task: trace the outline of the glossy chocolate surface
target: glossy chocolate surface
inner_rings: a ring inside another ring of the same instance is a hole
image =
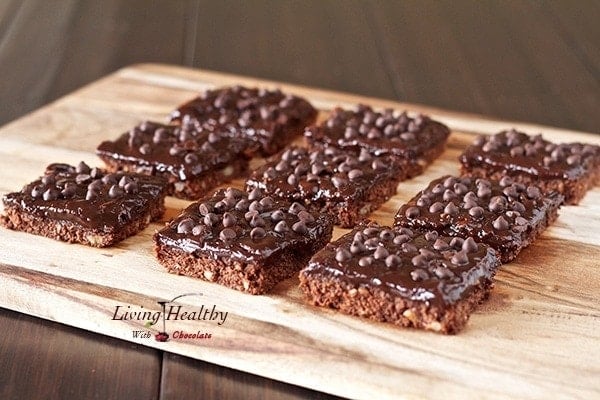
[[[143,168],[147,168],[152,172],[167,172],[177,177],[181,182],[211,170],[224,168],[233,160],[238,157],[245,157],[244,152],[248,146],[248,141],[242,138],[238,138],[207,131],[200,131],[192,124],[177,126],[165,125],[152,122],[143,122],[114,141],[104,141],[97,147],[97,154],[103,158],[111,158],[118,161],[135,164]]]
[[[264,152],[272,154],[276,150],[271,143],[277,139],[277,135],[300,134],[304,127],[314,122],[317,112],[305,99],[295,96],[285,94],[278,90],[268,90],[235,86],[206,91],[196,98],[181,106],[171,113],[171,120],[182,123],[191,123],[195,125],[197,130],[237,136],[252,140],[260,146]]]
[[[541,135],[532,136],[513,130],[501,132],[495,135],[478,137],[472,145],[468,147],[460,157],[461,163],[468,168],[484,167],[509,173],[523,173],[544,179],[555,178],[571,180],[579,178],[591,168],[600,164],[600,147],[582,143],[555,144],[543,139]]]
[[[395,296],[441,308],[455,303],[465,297],[484,279],[491,280],[499,263],[494,250],[483,244],[474,242],[473,238],[461,239],[441,236],[436,232],[418,233],[406,228],[395,230],[372,223],[367,226],[360,226],[328,245],[314,256],[303,273],[336,279],[354,286],[375,288]]]
[[[354,110],[334,109],[327,120],[323,124],[308,128],[305,132],[305,136],[310,146],[329,145],[341,147],[355,147],[367,149],[377,154],[386,153],[392,153],[410,159],[417,158],[446,140],[450,132],[446,126],[423,115],[419,115],[413,118],[404,113],[399,113],[389,109],[379,113],[366,105],[360,105]]]
[[[538,187],[514,182],[510,177],[505,177],[500,182],[478,178],[445,176],[431,182],[428,187],[399,209],[395,218],[395,225],[421,229],[431,229],[450,236],[459,235],[473,236],[477,241],[482,241],[499,251],[503,252],[521,245],[522,235],[545,220],[548,208],[557,206],[562,203],[563,197],[555,193],[543,194]]]
[[[64,164],[52,164],[48,166],[43,176],[24,187],[21,191],[7,194],[3,199],[4,204],[17,207],[30,214],[59,221],[69,221],[85,228],[107,232],[114,231],[147,213],[148,209],[164,191],[165,181],[160,178],[130,173],[108,173],[97,168],[91,168],[82,162],[77,167]]]
[[[212,196],[193,203],[163,229],[156,234],[157,241],[163,245],[177,247],[189,253],[200,252],[209,252],[215,257],[225,257],[245,262],[262,261],[288,247],[299,244],[309,244],[322,241],[323,235],[331,235],[332,223],[328,216],[310,214],[301,204],[275,200],[259,193],[249,194],[233,188],[219,190]]]
[[[254,172],[252,176],[246,183],[249,190],[256,188],[263,190],[273,196],[307,202],[326,202],[331,201],[342,202],[364,197],[366,191],[381,182],[389,180],[398,181],[403,177],[399,166],[394,157],[387,155],[373,155],[368,150],[357,151],[350,149],[340,149],[331,147],[311,150],[299,147],[293,146]]]

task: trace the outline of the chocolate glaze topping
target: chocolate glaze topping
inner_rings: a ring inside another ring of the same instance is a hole
[[[500,263],[494,250],[483,244],[475,242],[472,237],[464,239],[440,236],[437,232],[418,233],[406,228],[395,230],[372,223],[356,228],[336,241],[329,244],[312,258],[306,270],[318,273],[325,277],[332,277],[355,286],[376,288],[395,296],[400,296],[413,301],[424,302],[435,307],[443,308],[456,302],[463,298],[484,279],[491,279]]]
[[[562,196],[555,193],[543,195],[537,186],[528,186],[515,182],[508,175],[498,182],[489,180],[464,177],[445,176],[431,182],[428,187],[402,207],[396,214],[395,225],[412,228],[436,230],[450,236],[457,235],[473,236],[476,240],[480,240],[502,252],[509,246],[518,246],[521,241],[521,234],[544,219],[547,208],[552,204],[562,202]]]
[[[365,190],[378,182],[390,179],[397,179],[397,175],[401,173],[394,158],[389,155],[374,155],[367,150],[356,151],[349,149],[340,149],[332,147],[309,150],[299,147],[293,146],[254,172],[251,178],[246,182],[248,190],[261,189],[275,196],[309,202],[321,202],[334,200],[341,201],[347,201],[361,195]]]
[[[305,99],[290,95],[285,95],[279,90],[269,90],[234,86],[204,92],[200,96],[181,106],[171,113],[171,121],[194,124],[198,131],[205,131],[244,137],[251,140],[260,145],[264,153],[271,154],[279,149],[274,148],[272,142],[275,136],[283,134],[289,130],[294,130],[300,133],[301,129],[315,121],[317,112]]]
[[[193,203],[163,229],[157,233],[157,239],[164,244],[177,247],[189,253],[197,251],[210,251],[217,257],[224,256],[246,262],[264,260],[286,247],[300,243],[312,243],[331,230],[332,222],[328,216],[311,214],[301,204],[275,200],[258,192],[246,193],[234,188],[220,189],[212,196]]]
[[[355,110],[334,109],[327,120],[321,125],[308,128],[305,132],[305,137],[311,146],[330,145],[342,147],[357,147],[369,149],[377,154],[386,153],[391,153],[408,157],[418,157],[441,142],[446,140],[450,132],[446,126],[423,115],[409,117],[405,112],[399,113],[391,109],[387,109],[382,112],[378,112],[366,105],[358,105]]]
[[[579,143],[561,144],[555,144],[543,139],[541,135],[531,136],[515,130],[509,130],[490,136],[479,136],[472,145],[468,147],[460,157],[461,163],[471,168],[479,166],[485,166],[500,170],[512,171],[516,173],[524,173],[542,178],[576,179],[585,173],[587,169],[600,163],[600,146]]]
[[[164,189],[166,182],[161,178],[128,173],[109,173],[97,168],[91,168],[82,161],[76,167],[65,164],[52,164],[48,166],[43,176],[24,187],[20,192],[10,193],[3,197],[4,204],[12,204],[32,214],[48,218],[73,222],[85,228],[110,232],[118,229],[145,214],[150,203],[154,202]]]
[[[185,124],[181,126],[173,126],[160,124],[152,122],[143,122],[114,141],[104,141],[97,147],[97,154],[102,157],[110,158],[136,164],[158,172],[168,172],[182,180],[186,180],[193,176],[197,176],[209,170],[223,168],[227,166],[235,157],[244,157],[244,152],[247,148],[247,140],[240,138],[217,134],[208,130],[200,131],[192,124]]]

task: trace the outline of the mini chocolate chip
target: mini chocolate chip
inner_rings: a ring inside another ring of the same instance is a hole
[[[526,209],[522,202],[516,201],[514,201],[512,204],[512,209],[515,211],[519,212],[520,214],[524,214],[526,211]]]
[[[225,212],[223,215],[222,223],[224,227],[231,227],[235,225],[237,221],[234,215],[228,212]]]
[[[364,235],[369,236],[378,235],[380,231],[380,229],[373,227],[366,227],[362,232]]]
[[[280,172],[285,170],[289,168],[289,163],[284,160],[282,160],[278,162],[274,168],[275,168],[275,170]]]
[[[219,135],[213,132],[212,132],[208,135],[207,139],[209,143],[213,144],[219,141],[220,140]]]
[[[196,154],[192,153],[187,153],[184,158],[184,162],[187,164],[194,164],[198,162],[198,157]]]
[[[265,225],[266,224],[264,219],[258,214],[254,214],[251,218],[249,223],[251,227],[264,227]]]
[[[220,239],[224,241],[228,241],[234,239],[237,235],[235,231],[231,228],[226,228],[222,230],[221,231],[219,235]]]
[[[255,210],[250,210],[244,214],[244,218],[248,221],[251,220],[254,216],[259,215],[259,212]]]
[[[472,200],[473,199],[469,199],[463,203],[462,208],[469,210],[473,208],[478,207],[478,203],[477,202]]]
[[[88,174],[78,174],[75,178],[75,182],[78,184],[83,184],[88,182],[92,180],[91,176]]]
[[[552,164],[554,160],[550,157],[549,156],[545,156],[543,159],[543,165],[547,167],[548,167]]]
[[[239,211],[247,211],[250,203],[247,199],[242,199],[238,201],[237,202],[235,205],[235,209]]]
[[[361,257],[358,262],[359,266],[363,267],[367,267],[371,265],[373,261],[373,258],[368,256],[366,257]]]
[[[362,163],[362,162],[366,162],[371,161],[373,157],[368,150],[362,148],[358,158],[358,161]]]
[[[403,243],[401,247],[403,252],[417,252],[418,250],[416,246],[411,243],[406,242],[408,243]]]
[[[378,260],[386,258],[389,254],[389,253],[387,250],[384,246],[379,245],[376,249],[373,254],[374,258]]]
[[[112,185],[114,186],[111,186],[108,192],[109,197],[114,198],[116,198],[122,196],[124,193],[123,189],[121,188],[117,185]]]
[[[90,174],[91,170],[90,168],[85,162],[81,161],[77,166],[76,168],[76,172],[79,174]]]
[[[442,266],[437,266],[433,271],[436,276],[440,279],[450,278],[454,276],[454,274],[449,268]]]
[[[129,194],[134,194],[138,193],[139,188],[137,183],[132,181],[132,182],[127,183],[124,187],[125,192]]]
[[[370,129],[367,134],[367,138],[371,140],[375,140],[381,138],[382,136],[382,134],[380,130],[374,127]]]
[[[129,176],[125,175],[121,177],[118,183],[118,186],[123,187],[128,183],[132,181],[132,180]]]
[[[445,208],[443,203],[439,202],[434,202],[429,208],[429,212],[432,213],[437,213],[441,212]]]
[[[457,196],[457,194],[453,191],[449,189],[446,189],[443,194],[443,200],[445,201],[449,201],[455,199]]]
[[[150,145],[146,143],[139,147],[139,152],[144,155],[147,155],[151,153],[152,149]]]
[[[225,198],[221,200],[214,204],[214,209],[221,212],[226,210],[230,208],[229,202]]]
[[[279,210],[276,210],[271,213],[271,220],[275,221],[275,222],[283,220],[284,216],[284,215],[283,211]]]
[[[469,209],[469,215],[470,215],[475,218],[480,218],[482,217],[484,213],[484,209],[482,207],[476,206]]]
[[[203,221],[206,226],[210,226],[211,228],[218,220],[219,222],[219,218],[215,213],[209,212],[204,217]]]
[[[504,197],[500,196],[495,196],[490,199],[489,207],[488,205],[488,207],[490,211],[495,212],[503,212],[506,206],[506,200]]]
[[[377,238],[373,237],[375,238],[370,238],[364,241],[364,245],[368,248],[370,249],[374,249],[378,247],[379,246],[379,242],[378,238]]]
[[[56,200],[58,197],[59,193],[56,189],[52,188],[50,188],[45,191],[44,192],[42,196],[43,200],[48,201]]]
[[[524,218],[520,216],[515,218],[515,224],[518,225],[523,226],[528,224],[528,221]]]
[[[440,251],[446,250],[450,247],[447,242],[440,238],[439,238],[434,242],[433,247],[434,249]]]
[[[505,230],[509,228],[509,224],[503,216],[499,216],[498,218],[494,220],[492,224],[495,229],[500,230]]]
[[[462,246],[462,250],[468,253],[477,251],[478,247],[477,243],[475,241],[472,237],[468,237],[463,243]]]
[[[172,156],[178,156],[184,153],[186,151],[183,148],[177,145],[174,145],[169,148],[169,154]],[[202,149],[206,151],[211,150],[209,149],[204,149],[204,148]]]
[[[524,148],[520,146],[516,146],[510,149],[510,154],[512,157],[516,157],[523,156],[525,151],[524,152]]]
[[[394,237],[393,242],[394,244],[399,245],[404,243],[410,240],[410,238],[409,236],[404,234],[400,234],[400,235]]]
[[[540,189],[538,187],[534,186],[528,186],[526,190],[527,194],[528,197],[532,199],[536,199],[540,197],[541,195]]]
[[[454,177],[450,176],[445,179],[443,183],[442,183],[445,188],[452,188],[456,182],[458,180]]]
[[[422,207],[428,207],[431,203],[431,201],[429,197],[425,196],[421,196],[416,202],[417,206]]]
[[[468,257],[467,252],[463,250],[461,250],[456,253],[456,254],[452,256],[451,260],[450,260],[452,264],[459,265],[464,265],[468,264],[469,260]]]
[[[315,220],[314,216],[310,213],[304,210],[303,210],[299,212],[298,213],[297,215],[300,220],[305,222],[306,223],[313,223]]]
[[[332,184],[337,188],[339,188],[345,184],[346,182],[346,180],[337,176],[335,176],[331,178],[331,180]]]
[[[378,159],[377,159],[372,162],[371,167],[374,170],[381,170],[387,168],[387,165],[382,161]]]
[[[88,191],[86,193],[86,200],[92,200],[98,197],[99,196],[97,192],[93,190],[88,189]]]
[[[249,192],[248,196],[248,200],[252,201],[257,200],[260,198],[261,198],[262,194],[260,190],[258,188],[254,188],[253,190]]]
[[[307,165],[303,163],[298,165],[297,165],[294,170],[294,173],[298,176],[305,175],[308,171],[308,165]]]
[[[425,239],[430,242],[436,241],[438,239],[439,235],[440,234],[436,231],[430,231],[424,234],[425,238]]]
[[[253,211],[262,212],[263,208],[263,207],[258,200],[255,200],[250,203],[249,208],[248,206],[249,211]]]
[[[194,236],[198,236],[204,233],[206,229],[207,228],[203,225],[195,225],[191,232]]]
[[[68,185],[66,186],[65,186],[61,192],[61,193],[64,198],[68,198],[73,197],[76,193],[76,191],[77,187],[72,185]]]
[[[104,181],[103,183],[101,179],[97,179],[91,183],[87,186],[88,190],[92,190],[96,192],[97,192],[101,191],[104,186]]]
[[[576,165],[580,163],[581,161],[581,156],[577,154],[575,154],[567,157],[566,161],[568,165]]]
[[[505,187],[506,187],[513,184],[514,182],[514,181],[511,177],[507,176],[505,176],[501,178],[499,182],[500,186]]]
[[[361,253],[367,250],[365,245],[360,241],[358,240],[354,240],[351,245],[350,248],[350,250],[352,254],[356,254]]]
[[[195,221],[190,218],[185,218],[178,223],[177,228],[177,233],[182,234],[186,234],[191,233],[195,225]]]
[[[394,237],[394,233],[389,229],[384,229],[379,233],[379,237],[380,239],[388,241],[393,239]]]
[[[306,234],[308,231],[308,229],[304,221],[300,220],[292,225],[292,230],[297,233],[302,234]]]
[[[267,196],[267,197],[262,198],[259,202],[261,206],[262,206],[266,209],[269,209],[273,207],[275,203],[273,199],[271,197]]]
[[[486,185],[481,185],[483,186],[479,186],[477,192],[477,197],[480,198],[486,198],[490,196],[491,196],[491,189],[490,187]]]
[[[287,179],[287,183],[293,186],[296,186],[298,183],[298,179],[296,175],[294,174],[290,174]]]
[[[385,262],[386,266],[389,267],[393,267],[397,266],[401,264],[401,258],[397,255],[393,254],[386,257]]]
[[[352,139],[358,136],[358,131],[353,127],[346,127],[344,134],[344,137],[347,139]]]
[[[198,207],[199,213],[204,216],[211,212],[212,212],[212,208],[209,204],[205,203],[201,203]]]
[[[411,261],[414,267],[426,267],[428,264],[427,258],[420,254],[413,257],[412,257]]]
[[[435,194],[443,193],[445,189],[442,183],[437,183],[431,190],[431,192]]]
[[[336,261],[340,262],[344,262],[349,260],[353,257],[352,256],[350,252],[344,248],[341,247],[337,249],[335,257]]]
[[[461,183],[455,183],[453,189],[454,187],[454,192],[459,195],[463,195],[468,192],[468,188],[465,184]]]
[[[431,250],[426,248],[420,248],[419,251],[420,254],[424,256],[428,261],[437,257],[437,254]]]
[[[44,190],[43,186],[37,185],[31,190],[31,196],[34,198],[42,197]]]
[[[407,207],[405,214],[406,217],[411,219],[416,218],[420,215],[420,209],[417,207],[412,206],[408,208]]]
[[[444,213],[452,216],[457,214],[459,210],[453,202],[449,202],[444,209]]]
[[[306,210],[304,206],[297,202],[293,202],[289,208],[288,211],[290,213],[296,215],[301,211],[305,211]]]
[[[251,238],[256,240],[257,239],[261,239],[265,237],[266,235],[266,230],[261,227],[256,227],[251,230],[250,235]]]
[[[358,169],[354,169],[349,172],[348,173],[348,178],[351,180],[355,180],[363,176],[364,174],[362,170]]]
[[[450,246],[451,247],[457,250],[461,250],[463,245],[464,239],[457,237],[453,237],[449,244]]]
[[[390,124],[389,124],[387,125],[386,125],[383,132],[384,132],[384,135],[389,137],[390,136],[394,135],[396,132],[394,125]]]
[[[519,196],[518,191],[515,185],[512,185],[508,186],[503,189],[503,193],[508,197],[510,197],[515,198]]]
[[[413,270],[410,274],[413,281],[421,281],[425,280],[429,278],[428,273],[424,270],[420,268]]]
[[[477,195],[472,191],[468,191],[463,197],[463,201],[466,202],[474,202],[476,203],[478,199]]]
[[[284,233],[289,231],[289,228],[287,224],[284,220],[280,220],[276,225],[275,224],[274,231],[280,233]]]
[[[116,174],[107,174],[101,178],[101,181],[105,184],[115,184],[118,182]]]
[[[277,171],[272,167],[268,167],[263,174],[263,177],[266,179],[274,179],[276,176],[277,178]]]

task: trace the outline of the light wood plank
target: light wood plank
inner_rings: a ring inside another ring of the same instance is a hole
[[[563,207],[559,221],[513,263],[502,268],[490,300],[473,315],[467,329],[457,336],[448,337],[412,330],[404,330],[306,306],[297,287],[297,278],[284,281],[268,296],[249,296],[220,286],[188,278],[166,274],[153,257],[151,234],[162,225],[156,222],[140,234],[110,249],[94,249],[0,229],[0,273],[4,291],[0,291],[1,306],[107,335],[329,393],[356,398],[512,397],[531,398],[563,397],[590,398],[600,394],[599,373],[600,307],[597,298],[600,276],[596,260],[600,258],[600,237],[595,233],[600,223],[600,189],[593,189],[578,207]],[[488,119],[430,108],[183,68],[148,64],[127,68],[0,129],[0,194],[18,188],[38,175],[49,161],[77,162],[82,159],[99,165],[92,152],[99,140],[113,137],[144,118],[162,118],[173,106],[205,88],[235,83],[277,87],[306,96],[324,111],[337,104],[347,105],[362,102],[378,106],[429,112],[454,128],[446,152],[421,177],[399,184],[399,193],[373,215],[374,219],[389,224],[397,208],[438,175],[457,172],[457,155],[474,138],[474,132],[491,133],[512,125],[532,132],[542,131],[558,141],[578,140],[600,144],[599,137],[564,130]],[[117,305],[159,310],[156,301],[198,291],[204,296],[181,298],[178,303],[190,308],[213,304],[229,313],[225,325],[196,321],[169,321],[168,330],[209,331],[214,337],[205,341],[172,340],[166,343],[133,337],[132,330],[143,329],[143,322],[112,320]],[[188,202],[168,198],[166,220],[176,214]],[[336,228],[335,237],[346,231]]]

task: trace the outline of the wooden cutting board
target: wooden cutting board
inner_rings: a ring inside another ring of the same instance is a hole
[[[304,305],[295,278],[281,283],[269,296],[252,296],[194,279],[167,274],[153,258],[152,233],[188,203],[171,197],[167,201],[168,210],[163,222],[152,225],[143,232],[110,249],[96,249],[0,229],[0,306],[140,344],[341,396],[370,399],[397,398],[516,398],[600,398],[600,189],[594,189],[578,207],[564,207],[556,224],[512,263],[501,267],[490,300],[475,312],[465,330],[457,336],[446,336],[375,323]],[[349,106],[361,102],[375,106],[426,112],[449,125],[453,130],[446,153],[421,176],[400,184],[398,194],[373,215],[377,221],[389,224],[397,208],[435,177],[458,171],[457,156],[477,133],[489,134],[513,126],[534,134],[542,132],[553,141],[581,141],[600,144],[600,137],[566,130],[489,119],[418,106],[203,71],[160,65],[137,65],[116,72],[0,129],[0,194],[15,190],[40,175],[47,163],[85,161],[93,165],[100,165],[93,152],[99,141],[115,137],[143,119],[164,120],[169,111],[201,90],[220,85],[240,84],[276,87],[308,98],[325,113],[335,105]],[[217,320],[167,321],[166,328],[172,339],[163,343],[144,337],[134,337],[134,330],[155,333],[162,323],[146,328],[144,321],[120,319],[126,311],[161,311],[158,300],[169,300],[181,294],[201,292],[202,296],[186,296],[169,305],[182,307],[180,311],[203,313],[200,306],[228,313],[224,324],[218,325]],[[210,333],[210,339],[174,339],[175,331]],[[335,237],[345,232],[336,228]]]

